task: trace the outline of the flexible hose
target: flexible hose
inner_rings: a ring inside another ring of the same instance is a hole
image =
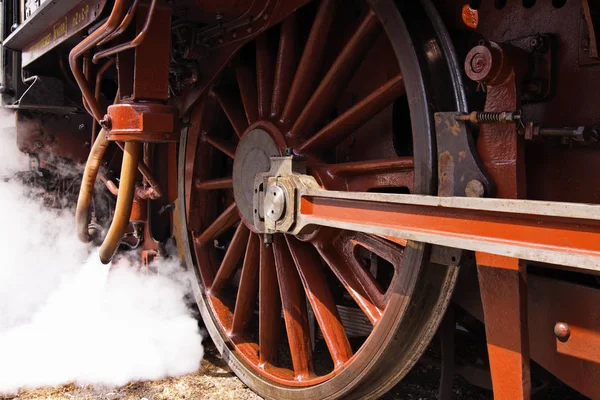
[[[93,196],[93,190],[98,173],[104,154],[109,143],[104,129],[102,129],[97,137],[89,154],[87,162],[85,167],[78,199],[75,217],[76,221],[76,228],[77,234],[80,240],[85,243],[90,242],[92,238],[89,233],[88,227],[89,221],[89,212]]]
[[[121,242],[123,236],[128,226],[135,192],[135,185],[139,161],[142,147],[141,143],[129,142],[125,143],[120,179],[119,194],[117,199],[114,217],[110,227],[99,252],[101,262],[104,264],[110,263]]]

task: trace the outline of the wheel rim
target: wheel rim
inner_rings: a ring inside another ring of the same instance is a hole
[[[356,131],[350,127],[363,126],[386,110],[405,91],[399,69],[382,79],[355,104],[342,110],[332,122],[324,124],[328,105],[323,93],[343,94],[348,80],[360,73],[360,64],[375,36],[391,47],[383,30],[390,31],[389,24],[382,27],[373,9],[367,8],[354,32],[320,82],[315,82],[317,66],[302,57],[297,69],[290,60],[298,33],[297,16],[292,15],[281,24],[277,57],[269,57],[269,37],[264,34],[256,38],[256,79],[248,65],[237,64],[231,74],[239,86],[238,105],[224,78],[192,113],[192,127],[201,134],[188,143],[182,143],[182,182],[180,188],[187,205],[182,208],[186,222],[196,220],[187,226],[193,239],[188,242],[188,264],[196,267],[199,278],[199,296],[204,318],[214,323],[214,332],[228,348],[222,350],[233,356],[242,378],[247,374],[256,378],[245,381],[264,395],[292,387],[336,397],[353,389],[357,382],[378,381],[372,374],[378,369],[368,355],[381,353],[391,342],[419,283],[426,247],[418,244],[404,248],[397,243],[360,233],[321,229],[311,237],[298,238],[277,234],[270,249],[252,229],[246,208],[243,198],[232,189],[259,171],[235,166],[236,161],[253,153],[241,152],[250,133],[259,129],[267,134],[282,154],[288,146],[308,158],[309,170],[326,189],[362,191],[410,187],[421,193],[431,193],[434,180],[431,128],[426,127],[429,134],[413,138],[414,156],[365,156],[364,152],[350,151],[349,161],[333,165],[323,162],[333,143]],[[334,276],[374,328],[360,347],[352,346],[336,308],[339,298],[329,287]],[[329,371],[317,375],[311,361],[308,309],[312,309],[332,361]],[[304,51],[310,50],[310,54],[323,54],[326,47],[313,38],[322,36],[323,32],[314,33],[318,27],[330,24],[335,10],[334,2],[323,1],[319,6]],[[370,273],[358,258],[366,252],[391,265],[393,274],[386,282]],[[442,270],[433,304],[442,310],[452,288],[453,273]],[[286,336],[291,352],[287,368],[277,359],[279,335]],[[241,272],[232,301],[224,293],[238,266]],[[224,236],[231,239],[220,258],[211,244]],[[221,128],[216,135],[210,127],[221,126],[224,120],[230,127],[230,138]],[[419,326],[434,329],[440,318],[433,318]],[[253,326],[253,314],[256,307],[258,327]],[[406,90],[421,90],[424,98],[429,92],[422,87],[410,89]],[[284,323],[279,333],[280,318],[282,308]],[[199,211],[193,205],[201,205],[200,216],[190,215]],[[413,70],[420,61],[412,59]],[[418,108],[411,104],[411,116]],[[421,338],[431,336],[432,332],[421,334]],[[233,169],[233,177],[223,172]],[[412,118],[413,131],[418,123]],[[256,145],[265,155],[267,150]]]

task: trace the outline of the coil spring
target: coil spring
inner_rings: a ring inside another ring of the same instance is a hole
[[[476,115],[477,122],[482,123],[512,123],[517,121],[520,119],[520,115],[512,112],[478,112]]]

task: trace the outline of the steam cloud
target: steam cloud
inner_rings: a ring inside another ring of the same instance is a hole
[[[69,383],[119,386],[135,380],[155,379],[195,372],[203,355],[202,339],[197,322],[183,301],[188,289],[187,276],[175,260],[164,261],[158,266],[159,274],[144,274],[137,271],[139,259],[124,259],[111,266],[102,266],[95,251],[77,240],[75,232],[73,210],[45,210],[39,203],[25,196],[26,189],[19,184],[0,179],[0,393],[14,393],[20,388],[48,386]],[[3,128],[0,132],[0,178],[27,168],[27,163],[16,149],[14,133]],[[0,124],[7,125],[7,116],[0,116]]]

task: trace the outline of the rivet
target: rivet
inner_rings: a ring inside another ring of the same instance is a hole
[[[554,333],[558,340],[562,342],[565,342],[569,340],[570,336],[570,329],[567,323],[561,322],[557,322],[554,328]]]

